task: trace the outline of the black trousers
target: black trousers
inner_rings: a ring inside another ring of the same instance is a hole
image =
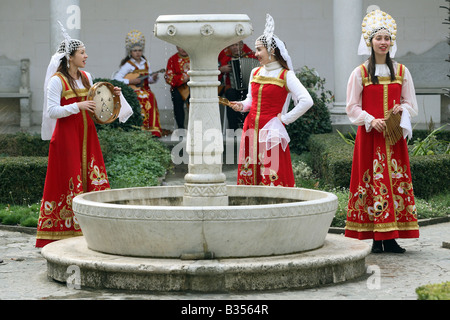
[[[226,107],[226,111],[228,123],[228,128],[235,130],[242,127],[247,113],[238,112],[234,111],[231,107]],[[225,91],[225,97],[230,101],[240,101],[245,100],[248,90],[238,90],[231,88]]]
[[[177,88],[173,88],[175,89],[171,89],[171,96],[173,104],[174,116],[175,119],[178,127],[184,129],[185,115],[184,106],[185,100],[183,100],[181,95]],[[186,99],[189,100],[189,97]]]

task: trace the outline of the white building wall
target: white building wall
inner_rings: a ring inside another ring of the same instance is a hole
[[[188,1],[174,0],[135,0],[131,2],[120,0],[80,0],[81,14],[81,24],[80,37],[87,47],[88,59],[86,69],[96,77],[109,77],[118,67],[120,61],[125,55],[124,40],[127,33],[134,28],[143,32],[146,38],[145,54],[153,70],[165,68],[168,59],[175,51],[174,46],[153,37],[153,26],[157,17],[164,14],[239,13],[247,14],[252,19],[254,34],[244,41],[252,48],[255,40],[263,31],[266,13],[270,13],[275,19],[275,33],[286,43],[296,69],[305,65],[318,71],[320,75],[327,79],[327,89],[334,90],[333,14],[333,0],[258,0],[229,0],[225,1],[209,0],[192,0]],[[48,62],[55,49],[50,47],[50,0],[0,0],[0,54],[15,60],[30,58],[30,79],[32,94],[33,123],[38,131],[41,119],[43,96],[43,82]],[[442,0],[379,0],[375,3],[366,0],[362,0],[364,11],[370,4],[376,4],[395,18],[398,24],[398,57],[410,52],[421,54],[447,38],[448,28],[441,23],[447,16],[446,11],[438,8],[446,2]],[[161,76],[159,82],[151,87],[157,98],[164,128],[173,125],[172,106],[168,87]],[[349,54],[356,54],[357,48],[348,47]],[[361,20],[366,13],[361,12]],[[347,74],[341,79],[348,79]]]

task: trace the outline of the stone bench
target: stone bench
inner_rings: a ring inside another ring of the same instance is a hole
[[[19,126],[20,130],[27,131],[31,126],[31,101],[30,78],[29,68],[30,64],[30,59],[22,59],[19,61],[15,61],[1,55],[0,60],[0,125],[2,128],[2,132],[16,131]]]

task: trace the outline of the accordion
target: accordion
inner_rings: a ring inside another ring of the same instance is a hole
[[[247,90],[251,73],[252,70],[260,65],[259,61],[255,59],[251,58],[237,58],[230,61],[232,69],[230,73],[230,80],[232,88],[238,90]]]

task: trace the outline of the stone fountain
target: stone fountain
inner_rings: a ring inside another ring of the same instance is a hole
[[[189,163],[184,185],[120,189],[82,194],[73,199],[73,209],[85,236],[53,242],[42,249],[42,254],[48,261],[48,276],[58,281],[66,282],[68,277],[67,268],[78,265],[80,285],[87,287],[161,291],[181,291],[190,290],[199,292],[301,288],[345,281],[365,274],[365,256],[371,251],[366,243],[327,233],[337,208],[337,197],[330,193],[310,189],[257,186],[234,186],[226,185],[221,163],[223,148],[217,92],[218,83],[217,56],[223,48],[252,34],[252,26],[247,14],[227,15],[177,15],[159,16],[153,30],[156,37],[181,47],[189,54],[191,61],[190,82],[191,94],[187,140]]]

